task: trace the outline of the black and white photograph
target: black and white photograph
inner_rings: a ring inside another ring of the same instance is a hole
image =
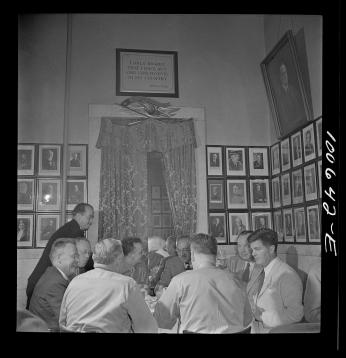
[[[35,247],[40,248],[44,248],[46,245],[49,239],[52,235],[60,226],[60,215],[58,214],[37,214],[36,219],[36,243]]]
[[[228,204],[228,208],[247,208],[247,198],[246,181],[244,180],[227,180],[227,184]]]
[[[280,173],[280,157],[279,148],[279,144],[276,144],[271,147],[271,161],[272,175],[274,175]]]
[[[280,210],[275,210],[273,213],[273,222],[274,220],[273,229],[277,232],[278,236],[278,240],[279,242],[283,242],[284,238],[284,231],[283,224],[282,211]]]
[[[315,242],[320,243],[321,239],[320,234],[320,225],[319,212],[319,208],[317,204],[316,205],[308,206],[307,209],[308,229],[309,238],[309,242]]]
[[[226,229],[226,217],[224,213],[209,213],[209,230],[210,234],[214,236],[216,239],[218,243],[222,243],[226,244],[227,242]]]
[[[86,176],[87,170],[87,146],[85,145],[69,145],[69,168],[68,175],[71,176]]]
[[[253,230],[256,230],[264,228],[272,228],[271,217],[271,213],[269,212],[258,212],[254,213],[253,211],[252,216],[252,224]]]
[[[273,207],[276,208],[277,208],[281,206],[281,202],[280,183],[280,179],[279,177],[275,177],[273,178],[272,179],[272,189]]]
[[[17,209],[20,210],[34,210],[34,197],[35,199],[34,192],[34,179],[18,179],[17,182]]]
[[[303,158],[302,151],[302,146],[301,133],[299,130],[298,132],[292,135],[291,138],[291,142],[292,162],[292,166],[295,167],[302,164],[302,156]]]
[[[241,232],[245,230],[249,230],[248,212],[242,213],[237,212],[232,212],[228,214],[229,216],[229,232],[230,242],[236,242],[238,236]]]
[[[302,169],[299,169],[295,171],[292,171],[292,198],[293,204],[303,203],[303,182]]]
[[[295,231],[295,237],[297,242],[306,242],[306,227],[305,212],[305,208],[303,207],[297,207],[293,209],[294,211]]]
[[[37,210],[42,211],[53,211],[60,210],[61,198],[61,179],[38,179],[38,185]]]
[[[268,176],[269,173],[268,168],[268,152],[267,148],[260,148],[262,147],[254,148],[250,147],[249,150],[249,157],[250,175],[257,176]]]
[[[284,241],[287,242],[294,242],[294,226],[293,217],[292,208],[288,208],[290,209],[284,209],[283,212],[284,232]]]
[[[316,135],[317,150],[317,154],[319,158],[322,154],[322,117],[315,122],[316,124],[316,130],[317,136]]]
[[[317,164],[318,166],[318,174],[319,190],[319,195],[321,199],[322,197],[322,160],[319,160]]]
[[[226,164],[227,170],[226,174],[230,176],[245,176],[246,174],[246,167],[245,148],[233,148],[227,147],[226,150]]]
[[[304,158],[305,162],[307,162],[311,160],[316,158],[316,151],[315,142],[314,127],[312,122],[310,125],[304,128],[303,129],[303,138]]]
[[[77,204],[87,202],[87,195],[86,180],[67,180],[67,210],[73,210],[73,209]]]
[[[281,175],[281,184],[282,202],[283,206],[290,205],[291,205],[292,200],[291,199],[291,186],[290,173],[286,173],[286,174]]]
[[[38,175],[47,176],[61,176],[61,169],[60,165],[61,159],[60,155],[61,151],[61,145],[39,145],[39,164]]]
[[[33,226],[34,222],[33,215],[27,214],[18,214],[17,217],[17,248],[32,248],[33,246]]]
[[[18,145],[18,175],[34,175],[34,171],[35,149],[35,145],[29,145],[22,144]]]
[[[290,151],[289,142],[289,138],[287,138],[281,142],[281,163],[282,171],[285,171],[291,168],[290,160]]]
[[[222,180],[213,179],[209,179],[208,182],[209,203],[209,208],[212,209],[223,209],[225,205],[224,204],[224,181]]]
[[[222,147],[214,147],[208,146],[207,149],[207,161],[208,175],[222,175],[223,173],[222,151]]]
[[[269,183],[268,179],[255,179],[250,181],[251,203],[251,207],[254,208],[269,208],[270,206],[269,195]]]
[[[317,199],[317,193],[316,172],[316,168],[314,163],[304,167],[304,171],[305,191],[305,200],[308,201]]]

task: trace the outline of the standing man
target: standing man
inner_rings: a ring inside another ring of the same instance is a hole
[[[94,216],[94,209],[90,204],[84,203],[77,204],[72,212],[72,219],[57,230],[49,239],[40,259],[31,275],[29,276],[26,290],[27,296],[27,304],[26,308],[28,309],[30,304],[30,300],[36,284],[48,266],[52,265],[49,255],[51,249],[54,242],[59,238],[65,237],[66,238],[75,238],[85,236],[85,231],[89,229],[92,223]],[[84,269],[87,271],[94,267],[91,257]]]

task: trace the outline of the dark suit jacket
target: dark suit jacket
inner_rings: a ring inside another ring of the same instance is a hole
[[[172,278],[180,273],[185,271],[185,267],[184,264],[181,259],[177,256],[170,256],[163,259],[162,259],[159,270],[157,276],[157,283],[158,285],[162,285],[167,288]]]
[[[33,292],[36,284],[45,271],[47,267],[52,266],[49,256],[50,251],[53,244],[58,238],[75,238],[85,236],[84,231],[80,230],[78,223],[73,219],[68,222],[57,230],[50,238],[44,250],[40,259],[35,268],[28,279],[28,282],[26,290],[27,298],[27,304],[26,308],[29,309],[30,301]],[[93,261],[91,257],[90,257],[85,267],[86,272],[87,271],[93,268]]]
[[[59,316],[61,303],[66,289],[70,281],[65,280],[61,273],[53,266],[49,266],[46,270],[37,283],[31,298],[29,309],[32,313],[36,315],[45,321],[50,329],[59,330]]]

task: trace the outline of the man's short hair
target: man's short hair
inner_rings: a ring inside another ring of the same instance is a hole
[[[136,237],[126,237],[121,240],[121,242],[123,250],[124,256],[126,256],[132,252],[133,251],[135,247],[135,243],[137,243],[142,244],[142,240],[140,238]]]
[[[178,246],[178,243],[182,241],[187,243],[188,248],[190,248],[191,240],[190,236],[187,235],[183,235],[181,236],[176,239],[176,246]]]
[[[114,262],[116,258],[117,258],[124,253],[123,252],[121,241],[112,238],[108,238],[97,242],[94,249],[94,253],[92,257],[94,262],[97,263],[101,264],[108,265]]]
[[[260,228],[252,233],[247,239],[249,244],[258,240],[261,240],[264,246],[269,246],[274,245],[275,247],[275,254],[277,251],[278,241],[278,237],[277,233],[273,230],[268,228]]]
[[[214,236],[206,234],[200,233],[195,235],[191,238],[191,246],[195,252],[207,255],[211,255],[216,256],[217,254],[217,241]]]
[[[93,206],[87,203],[78,203],[74,208],[72,212],[72,215],[73,217],[79,213],[82,214],[86,213],[85,212],[87,207],[88,207],[92,210],[93,210]]]
[[[59,255],[62,253],[67,244],[72,244],[76,247],[76,243],[75,239],[71,238],[60,238],[56,240],[55,240],[50,251],[49,257],[52,263],[53,264],[54,264]]]
[[[252,230],[244,230],[240,232],[237,237],[236,241],[238,241],[238,239],[242,236],[250,234],[254,233],[253,232]]]
[[[176,237],[173,235],[169,236],[168,236],[166,240],[166,244],[167,243],[170,245],[174,246],[175,249],[176,247]]]

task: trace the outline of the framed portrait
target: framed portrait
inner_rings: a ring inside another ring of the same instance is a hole
[[[68,176],[86,176],[87,170],[87,145],[69,145],[68,150],[69,148],[69,159]]]
[[[259,176],[268,176],[269,172],[268,171],[268,152],[267,148],[260,148],[262,147],[255,148],[251,148],[250,146],[249,151],[249,152],[250,175]]]
[[[245,176],[246,174],[246,167],[245,148],[235,148],[227,147],[226,150],[226,161],[227,175],[230,176]]]
[[[291,136],[291,140],[292,160],[292,166],[295,167],[301,164],[302,164],[302,149],[301,132],[299,131]]]
[[[151,194],[151,198],[154,199],[160,199],[161,197],[161,187],[159,186],[152,186]]]
[[[169,205],[169,200],[162,200],[162,212],[165,213],[171,213],[170,204]]]
[[[60,210],[61,200],[61,179],[38,179],[38,190],[37,203],[37,207],[39,211],[53,211]]]
[[[280,161],[279,148],[279,144],[277,143],[271,147],[271,161],[272,175],[274,175],[280,173]]]
[[[238,213],[232,212],[230,213],[229,214],[229,232],[230,242],[236,242],[238,236],[241,232],[245,230],[249,230],[249,228],[248,213],[246,212]]]
[[[273,203],[273,207],[276,208],[281,206],[281,202],[280,183],[280,178],[278,177],[274,177],[272,180],[272,193]]]
[[[292,196],[293,204],[303,203],[303,186],[302,169],[298,169],[298,170],[292,172]]]
[[[38,175],[47,176],[61,176],[61,145],[39,145],[39,164]]]
[[[33,233],[34,227],[33,229],[34,221],[34,215],[32,214],[21,214],[17,215],[17,248],[33,248]]]
[[[130,49],[116,48],[116,96],[142,96],[165,97],[179,97],[178,82],[178,55],[177,51],[158,51],[134,49]]]
[[[279,242],[283,242],[284,238],[284,232],[283,223],[282,212],[281,210],[277,210],[273,212],[274,230],[275,231],[277,232],[278,236],[278,240]]]
[[[60,226],[60,215],[58,214],[37,214],[36,238],[36,243],[35,247],[40,248],[44,248],[46,245],[49,239],[52,235]]]
[[[212,209],[223,209],[225,205],[224,204],[224,180],[210,179],[208,181],[208,188],[209,208]]]
[[[152,213],[161,213],[161,201],[159,200],[152,200],[151,205],[152,203]]]
[[[222,149],[222,147],[212,147],[208,146],[207,149],[207,165],[208,175],[222,175],[223,173]]]
[[[247,208],[247,199],[246,180],[227,180],[227,190],[228,204],[228,208]]]
[[[320,234],[320,230],[319,209],[317,203],[316,205],[308,206],[307,209],[308,226],[309,242],[316,242],[320,243],[321,241]]]
[[[18,170],[18,175],[34,175],[34,171],[35,149],[35,145],[24,144],[20,144],[19,146],[18,144],[18,160],[17,164]]]
[[[308,126],[304,128],[303,129],[303,138],[304,158],[305,162],[309,161],[315,158],[316,158],[316,153],[315,140],[313,123]]]
[[[282,190],[281,189],[282,197],[282,202],[283,206],[290,205],[291,205],[291,190],[290,173],[286,173],[281,176],[281,180]]]
[[[153,227],[161,227],[161,215],[159,214],[157,215],[152,215],[153,225]]]
[[[317,199],[317,193],[316,174],[315,163],[310,164],[304,167],[304,171],[305,191],[305,197],[306,201],[314,200]]]
[[[271,213],[269,212],[253,212],[252,215],[252,224],[253,230],[255,230],[263,228],[272,228],[271,215]]]
[[[322,197],[322,160],[319,160],[317,164],[318,166],[318,173],[319,189],[319,194],[321,199]]]
[[[86,180],[67,180],[67,200],[66,198],[67,206],[67,210],[73,210],[76,205],[80,203],[84,203],[87,202],[87,191]]]
[[[322,155],[322,117],[315,122],[316,124],[316,131],[317,135],[316,139],[317,147],[317,153],[319,157]]]
[[[18,179],[17,182],[17,209],[20,210],[34,210],[34,202],[35,194],[34,189],[35,191],[34,179]]]
[[[286,170],[290,169],[291,165],[290,160],[290,154],[289,141],[289,137],[285,139],[280,143],[281,149],[281,161],[282,171],[286,171]]]
[[[284,35],[269,53],[261,63],[261,68],[273,119],[278,137],[281,138],[307,123],[313,119],[311,104],[311,97],[306,88],[303,80],[296,49],[294,37],[290,29]]]
[[[293,219],[292,208],[288,208],[283,210],[284,233],[284,241],[287,242],[294,242],[294,224]]]
[[[305,208],[303,207],[297,207],[293,209],[294,211],[295,231],[296,242],[306,242],[306,227],[305,212]]]
[[[226,217],[225,213],[209,213],[209,231],[211,235],[213,235],[216,239],[218,243],[223,244],[227,244],[226,222]]]
[[[250,181],[251,205],[252,208],[270,208],[269,193],[269,183],[268,179],[255,179]]]

